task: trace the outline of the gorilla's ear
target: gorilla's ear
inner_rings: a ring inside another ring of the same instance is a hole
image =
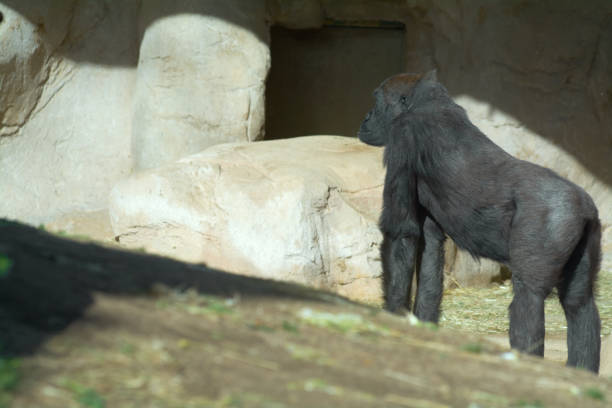
[[[434,70],[431,70],[424,75],[422,79],[425,80],[437,81],[437,69],[432,69]]]

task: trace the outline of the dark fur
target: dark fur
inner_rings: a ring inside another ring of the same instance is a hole
[[[386,172],[380,227],[384,237],[381,248],[386,309],[397,312],[404,306],[410,310],[410,289],[415,262],[420,258],[414,314],[422,320],[437,322],[442,293],[443,245],[445,234],[475,257],[486,257],[507,265],[511,268],[514,296],[510,308],[510,343],[513,348],[541,356],[544,351],[544,300],[556,286],[568,323],[568,364],[598,372],[600,349],[600,320],[594,300],[594,287],[600,259],[600,226],[597,210],[592,200],[584,190],[547,169],[512,157],[486,137],[468,118],[463,108],[453,102],[447,91],[437,80],[433,71],[422,78],[408,73],[387,79],[375,92],[376,104],[362,124],[359,133],[360,141],[385,148],[384,157]]]

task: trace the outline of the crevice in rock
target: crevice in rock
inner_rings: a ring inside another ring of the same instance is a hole
[[[60,60],[55,60],[52,66],[47,65],[47,71],[45,77],[38,86],[44,90],[40,93],[39,97],[32,110],[24,120],[24,124],[29,121],[48,106],[49,104],[54,98],[65,86],[68,83],[72,80],[74,71],[72,67],[69,69],[64,77],[64,79],[54,91],[41,103],[42,98],[45,93],[44,91],[47,87],[49,80],[52,71],[56,71],[59,64],[63,62]]]
[[[252,98],[251,92],[249,92],[247,98],[247,111],[245,117],[245,137],[244,139],[249,142],[251,142],[252,141],[250,135],[250,127],[252,112],[251,114]]]
[[[591,58],[590,58],[588,67],[586,71],[586,75],[588,79],[592,76],[592,72],[596,64],[598,57],[600,53],[600,47],[602,35],[602,32],[604,28],[603,25],[599,32],[595,41],[595,44],[593,52]]]
[[[385,184],[381,183],[375,185],[359,189],[352,190],[350,189],[343,189],[339,190],[340,193],[348,195],[353,195],[365,192],[367,192],[381,188]]]

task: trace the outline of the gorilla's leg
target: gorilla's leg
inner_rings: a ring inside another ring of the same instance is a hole
[[[599,371],[600,351],[600,320],[597,308],[594,301],[592,292],[585,300],[583,295],[578,303],[572,294],[566,294],[561,300],[565,313],[568,327],[567,332],[567,339],[568,355],[567,366],[583,367],[596,373]]]
[[[525,285],[518,276],[519,274],[514,271],[512,277],[514,297],[509,308],[510,325],[509,334],[511,347],[526,353],[542,356],[544,355],[545,321],[544,312],[544,300],[546,295],[537,292]]]
[[[385,235],[382,243],[381,252],[383,267],[383,273],[385,297],[385,309],[392,312],[398,312],[403,305],[410,311],[410,292],[413,275],[418,237],[405,237],[395,238]]]
[[[598,222],[593,229],[585,228],[585,234],[577,246],[569,261],[564,268],[562,280],[558,286],[558,294],[565,313],[568,328],[567,333],[568,358],[567,365],[572,366],[582,367],[597,373],[599,369],[600,355],[600,320],[598,311],[594,301],[593,290],[595,275],[599,265],[600,241],[600,232]]]
[[[430,217],[426,217],[423,226],[423,244],[424,244],[418,276],[418,285],[415,306],[415,315],[421,320],[437,323],[438,321],[443,289],[444,243],[445,237],[444,233],[436,223]]]
[[[510,346],[521,351],[542,356],[544,352],[544,300],[563,278],[564,270],[571,253],[580,241],[584,224],[580,218],[573,216],[580,210],[554,204],[527,201],[529,211],[521,211],[520,207],[515,215],[509,245],[514,297],[510,307]]]

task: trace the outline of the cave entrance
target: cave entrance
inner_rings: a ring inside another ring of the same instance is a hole
[[[325,134],[355,136],[361,122],[373,103],[372,92],[384,78],[403,71],[405,66],[405,29],[402,23],[379,23],[364,25],[335,23],[319,29],[295,30],[275,26],[271,27],[271,67],[266,86],[266,102],[265,139],[277,139],[308,135]]]

